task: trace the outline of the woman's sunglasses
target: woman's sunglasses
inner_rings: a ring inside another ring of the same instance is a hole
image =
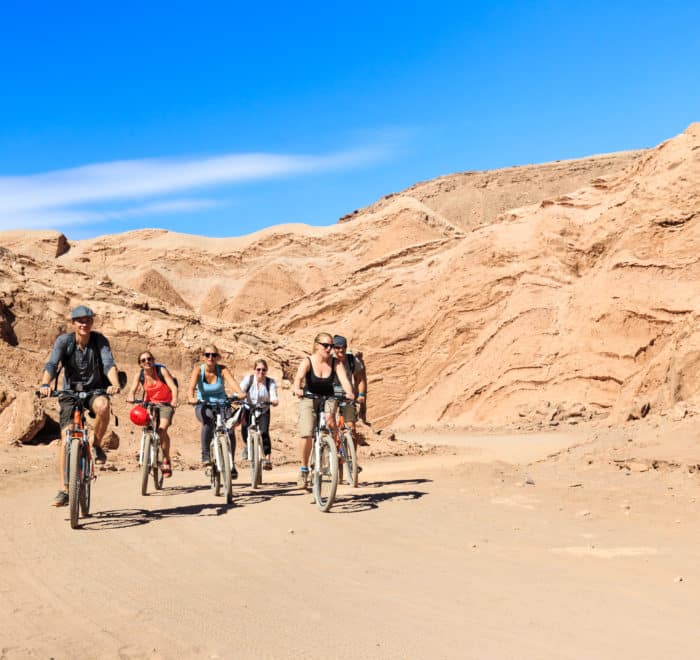
[[[263,373],[267,372],[267,369],[265,368],[256,368],[255,371],[258,372],[263,372]]]
[[[153,362],[155,358],[151,357],[142,357],[144,358],[140,358],[139,362],[142,363],[146,363]]]
[[[316,342],[320,345],[325,349],[329,349],[332,348],[332,344],[330,343],[320,342]]]
[[[219,353],[213,352],[206,352],[202,355],[207,358],[217,358],[221,355]]]

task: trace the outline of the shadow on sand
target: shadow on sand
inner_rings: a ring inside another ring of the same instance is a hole
[[[294,482],[271,482],[262,485],[259,489],[252,490],[249,483],[234,484],[233,504],[227,506],[221,497],[215,502],[201,503],[165,508],[148,509],[144,508],[98,511],[85,518],[80,518],[80,525],[82,529],[94,531],[125,528],[144,525],[173,517],[197,516],[216,517],[224,515],[233,509],[261,503],[280,497],[313,497],[309,491],[299,490]],[[405,501],[418,500],[428,492],[412,489],[407,489],[406,486],[428,483],[429,479],[418,478],[407,480],[377,481],[362,483],[359,489],[351,489],[346,485],[339,486],[335,502],[330,512],[347,514],[356,513],[377,509],[382,503],[389,501]],[[192,493],[209,490],[209,485],[204,484],[189,486],[169,486],[160,491],[152,491],[148,496],[153,503],[157,498]],[[361,492],[366,488],[377,489],[381,492]]]
[[[385,481],[377,481],[361,483],[357,489],[350,489],[345,485],[339,487],[334,504],[329,513],[339,513],[346,514],[363,512],[376,509],[383,503],[389,501],[408,501],[417,500],[428,494],[426,491],[410,489],[406,489],[406,486],[429,483],[433,480],[422,478]],[[361,490],[366,488],[381,489],[389,487],[387,491],[366,493]]]

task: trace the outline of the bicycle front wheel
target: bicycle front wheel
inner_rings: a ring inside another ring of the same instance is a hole
[[[140,472],[141,482],[141,495],[143,496],[147,495],[148,482],[151,459],[151,449],[153,438],[151,433],[144,433],[142,437],[142,448]]]
[[[82,445],[80,437],[72,439],[70,444],[69,465],[69,482],[68,486],[70,521],[71,528],[78,528],[80,490],[81,486],[80,461]]]
[[[262,483],[262,467],[261,444],[260,434],[256,431],[249,431],[249,453],[251,476],[251,484],[252,488],[256,488]]]
[[[324,433],[317,439],[318,447],[314,447],[314,452],[318,452],[318,461],[314,461],[314,466],[312,477],[313,494],[318,507],[323,512],[327,512],[332,506],[334,502],[338,483],[338,457],[335,443],[331,436]]]
[[[221,492],[221,477],[220,468],[222,464],[220,445],[218,438],[215,436],[210,445],[210,449],[211,465],[210,469],[211,473],[211,489],[216,497],[220,496]]]
[[[342,440],[344,453],[346,476],[348,482],[351,486],[356,488],[358,485],[358,479],[359,469],[357,461],[357,453],[355,444],[351,432],[347,429],[343,434]]]
[[[223,485],[224,496],[227,504],[231,504],[233,500],[232,493],[231,464],[232,460],[229,439],[220,438],[220,447],[222,455],[222,472],[221,477]]]
[[[164,478],[163,473],[163,459],[164,461],[163,451],[161,446],[159,437],[156,435],[154,438],[155,445],[153,448],[154,463],[151,467],[155,490],[161,490],[163,486],[163,482]]]
[[[80,506],[81,514],[85,517],[90,516],[90,506],[91,488],[93,473],[93,459],[88,459],[86,451],[84,452],[83,459],[83,466],[80,493]]]

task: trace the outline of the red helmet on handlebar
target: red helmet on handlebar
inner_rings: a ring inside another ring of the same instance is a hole
[[[136,425],[141,426],[146,426],[149,421],[149,415],[148,411],[144,407],[140,405],[135,405],[130,412],[130,418],[132,422]]]

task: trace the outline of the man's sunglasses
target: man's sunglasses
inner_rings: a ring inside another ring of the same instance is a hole
[[[206,352],[202,355],[207,358],[216,358],[220,356],[220,354],[215,352]]]

